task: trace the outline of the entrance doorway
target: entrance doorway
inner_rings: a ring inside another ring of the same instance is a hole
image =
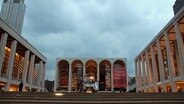
[[[83,64],[80,60],[76,60],[72,62],[72,91],[76,91],[75,92],[80,90],[80,89],[82,86],[81,87],[82,83],[83,78],[82,80],[83,76]]]
[[[83,87],[85,92],[88,93],[92,93],[94,90],[94,84],[96,80],[97,82],[97,64],[94,60],[90,60],[86,62],[85,69],[85,76],[87,77],[87,81],[85,85],[84,83],[84,87]]]
[[[58,70],[59,74],[58,72],[58,78],[59,84],[56,89],[58,91],[68,91],[68,84],[69,80],[68,82],[69,76],[69,62],[65,60],[61,60],[58,64],[58,66],[59,72]]]
[[[106,74],[100,74],[100,76],[99,89],[101,91],[105,91],[106,86],[105,79]],[[103,73],[105,72],[101,72],[99,73]]]
[[[111,91],[111,65],[109,61],[107,60],[102,60],[104,61],[100,62],[100,68],[99,73],[100,71],[99,78],[100,78],[99,81],[99,91]]]

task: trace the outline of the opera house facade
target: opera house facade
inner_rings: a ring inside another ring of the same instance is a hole
[[[56,63],[56,76],[55,80],[54,91],[69,92],[77,92],[78,90],[78,83],[86,77],[90,79],[89,80],[93,81],[97,81],[99,83],[98,88],[99,86],[99,91],[114,91],[115,88],[125,88],[127,89],[127,65],[126,59],[122,58],[78,58],[58,58]]]

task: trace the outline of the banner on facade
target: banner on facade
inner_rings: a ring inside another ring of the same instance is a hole
[[[114,88],[126,88],[127,86],[127,81],[126,68],[121,66],[122,65],[115,65],[113,69],[113,78]]]

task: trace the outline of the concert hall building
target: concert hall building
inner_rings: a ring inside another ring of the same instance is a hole
[[[136,86],[137,91],[148,92],[162,92],[160,91],[167,92],[179,92],[184,91],[184,7],[181,5],[184,5],[184,1],[182,0],[177,0],[175,5],[174,6],[175,15],[169,22],[142,51],[136,58],[135,60],[136,72],[136,82],[137,88]]]
[[[21,36],[23,24],[25,8],[24,0],[3,0],[3,3],[0,16],[0,89],[4,89],[4,91],[19,91],[19,84],[22,80],[23,86],[23,91],[44,91],[45,70],[46,64],[46,58],[34,47],[25,39]]]
[[[56,63],[56,72],[54,89],[55,93],[56,91],[65,92],[77,92],[78,84],[81,81],[86,75],[89,79],[100,82],[99,83],[99,91],[104,91],[108,92],[114,91],[115,88],[126,88],[127,90],[127,62],[125,58],[58,58]]]

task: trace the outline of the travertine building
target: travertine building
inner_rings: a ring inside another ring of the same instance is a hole
[[[137,91],[152,92],[158,92],[162,91],[169,92],[175,92],[184,90],[184,7],[179,10],[174,11],[176,14],[169,22],[156,36],[146,47],[136,58],[135,60],[136,70],[136,77]],[[180,1],[184,2],[181,0],[176,1],[176,3],[180,3],[178,2]]]
[[[89,78],[93,78],[94,80],[99,82],[99,91],[113,91],[115,87],[116,88],[122,87],[127,88],[127,74],[126,59],[122,58],[58,58],[56,63],[57,70],[56,70],[54,91],[71,92],[76,92],[77,90],[77,84],[78,84],[80,80],[84,78],[84,76],[88,76]],[[119,80],[118,80],[115,78],[123,78]]]
[[[24,18],[25,10],[26,7],[24,3],[24,0],[4,0],[3,3],[0,16],[10,27],[12,27],[20,36],[22,32]]]
[[[3,3],[1,16],[0,21],[0,88],[4,87],[5,92],[6,91],[19,91],[18,87],[20,82],[22,81],[23,83],[23,91],[43,91],[44,89],[45,69],[46,62],[46,58],[36,49],[26,40],[19,34],[22,30],[23,18],[24,9],[25,5],[23,4],[25,0],[4,0]],[[16,10],[20,10],[17,13]],[[14,23],[16,24],[11,24]]]

